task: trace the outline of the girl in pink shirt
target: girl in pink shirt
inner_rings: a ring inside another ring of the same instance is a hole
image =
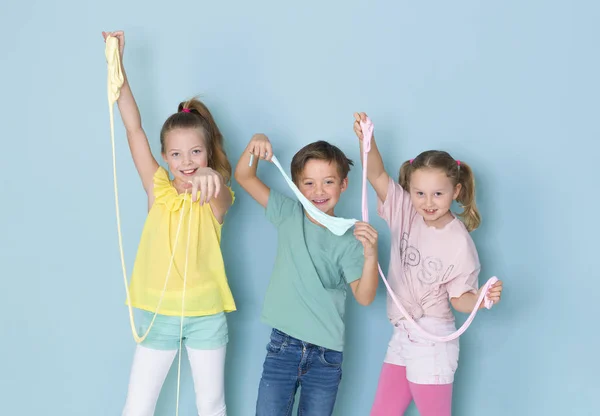
[[[450,305],[459,312],[470,313],[475,306],[479,295],[478,277],[480,265],[476,248],[469,233],[479,226],[480,218],[476,205],[474,177],[471,168],[443,151],[427,151],[402,164],[398,184],[385,171],[382,159],[373,137],[368,163],[367,177],[378,197],[378,213],[389,225],[391,232],[391,250],[388,280],[392,289],[404,307],[418,324],[430,333],[442,336],[457,331]],[[402,416],[413,399],[422,416],[451,416],[452,389],[459,353],[459,339],[448,342],[433,342],[423,337],[410,325],[388,295],[387,302],[388,317],[394,328],[382,369],[371,416]],[[503,284],[499,280],[488,292],[487,297],[495,303],[499,302]],[[366,121],[366,114],[355,113],[354,129],[359,139],[362,153],[362,132],[359,121]],[[462,206],[461,221],[449,210],[454,199]]]

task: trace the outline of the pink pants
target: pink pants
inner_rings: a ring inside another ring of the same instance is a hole
[[[378,386],[373,406],[371,412],[370,416],[402,416],[413,399],[421,416],[451,416],[452,392],[453,384],[416,384],[408,381],[406,375],[406,367],[384,363],[382,369]]]

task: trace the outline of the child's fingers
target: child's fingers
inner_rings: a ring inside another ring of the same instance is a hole
[[[196,184],[196,189],[194,192],[195,201],[200,203],[201,206],[202,204],[202,198],[204,195],[204,191],[202,188],[202,182],[199,177],[197,181],[196,179],[197,186]],[[200,196],[198,196],[198,192],[200,192]]]
[[[500,296],[501,292],[502,292],[502,288],[495,288],[493,287],[488,290],[488,295],[492,296],[490,295]]]
[[[191,194],[193,203],[194,202],[196,202],[196,199],[198,187],[197,182],[194,180],[190,181],[190,182],[192,185]]]
[[[368,230],[355,230],[355,235],[357,239],[363,239],[367,241],[372,245],[375,245],[377,241],[377,234],[373,233]]]
[[[368,228],[360,228],[355,230],[355,234],[363,236],[367,238],[371,241],[376,241],[377,239],[377,233],[375,230]]]
[[[500,297],[488,297],[489,300],[495,304],[499,303],[500,301]]]
[[[200,192],[200,196],[195,200],[198,201],[201,206],[202,204],[202,200],[205,194],[204,184],[202,182],[202,177],[197,177],[196,176],[195,181],[197,184],[197,188],[195,194],[196,196],[198,192]]]
[[[208,178],[205,176],[200,179],[202,179],[201,184],[201,205],[205,204],[207,201],[207,199],[210,195],[209,187],[210,185]]]
[[[261,151],[261,155],[264,160],[270,160],[270,158],[272,155],[272,148],[270,142],[266,141],[262,144]]]
[[[355,225],[355,229],[360,230],[367,230],[375,234],[376,236],[377,232],[376,229],[369,224],[369,223],[361,221],[357,221]]]
[[[377,243],[377,235],[369,232],[366,235],[366,237],[373,246],[375,246]]]
[[[359,125],[358,122],[355,122],[354,127],[354,131],[358,138],[362,140],[363,139],[363,135],[362,130]]]
[[[362,231],[366,229],[365,224],[364,222],[360,222],[360,221],[355,223],[354,228],[355,232],[357,232]]]
[[[501,294],[502,290],[500,286],[500,288],[498,288],[493,287],[489,289],[487,294],[486,295],[487,298],[491,301],[495,303],[499,302],[501,298]]]
[[[260,143],[260,144],[258,147],[258,155],[257,155],[259,158],[264,160],[266,158],[265,154],[266,152],[266,148],[265,143]]]
[[[356,236],[357,240],[362,243],[363,247],[366,247],[367,245],[367,241],[364,237],[360,236]]]
[[[362,121],[365,122],[366,122],[367,118],[367,116],[365,112],[355,112],[354,115],[355,120],[358,122]]]
[[[215,191],[214,195],[216,199],[220,193],[221,187],[221,182],[219,177],[215,175],[214,179],[215,181]]]
[[[205,199],[204,197],[204,202],[208,203],[212,197],[214,193],[215,187],[215,183],[213,178],[208,178],[207,181],[207,191]]]
[[[124,33],[121,31],[114,31],[116,32],[111,32],[111,36],[116,37],[118,40],[121,47],[124,41]]]
[[[273,154],[272,146],[270,142],[267,142],[266,147],[266,160],[271,161]]]
[[[263,160],[270,160],[273,154],[272,149],[271,143],[267,139],[263,139],[255,138],[249,143],[247,150],[256,157]]]
[[[209,196],[209,192],[208,188],[209,186],[208,181],[206,176],[200,178],[201,180],[201,188],[200,205],[202,205],[207,202],[207,197]]]

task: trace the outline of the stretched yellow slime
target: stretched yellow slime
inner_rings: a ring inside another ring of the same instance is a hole
[[[114,132],[114,105],[117,101],[120,95],[120,91],[124,83],[124,78],[120,59],[119,46],[119,42],[117,38],[109,35],[106,39],[105,53],[107,64],[108,73],[107,80],[107,86],[110,120],[110,126],[113,162],[113,172],[118,238],[121,260],[122,269],[129,313],[129,318],[132,334],[134,339],[138,344],[145,340],[149,333],[154,323],[164,296],[169,278],[180,231],[184,210],[182,205],[179,224],[176,233],[174,246],[171,257],[164,286],[152,320],[146,332],[140,337],[136,330],[131,302],[123,249],[117,183],[116,160]],[[192,203],[190,199],[190,220],[188,223],[188,234],[184,272],[184,280],[182,298],[182,309],[180,329],[180,339],[178,369],[177,394],[176,415],[178,415],[179,407],[180,383],[182,342],[182,338],[185,292],[187,276],[188,257],[191,225],[192,221]]]

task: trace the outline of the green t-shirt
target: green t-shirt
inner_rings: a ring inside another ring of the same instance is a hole
[[[311,222],[305,214],[301,203],[271,189],[266,211],[266,218],[278,228],[278,244],[276,258],[270,282],[265,298],[262,317],[263,321],[275,328],[303,341],[333,350],[342,351],[344,343],[344,319],[347,284],[361,278],[364,261],[363,247],[350,230],[342,236],[336,236],[327,229]]]

